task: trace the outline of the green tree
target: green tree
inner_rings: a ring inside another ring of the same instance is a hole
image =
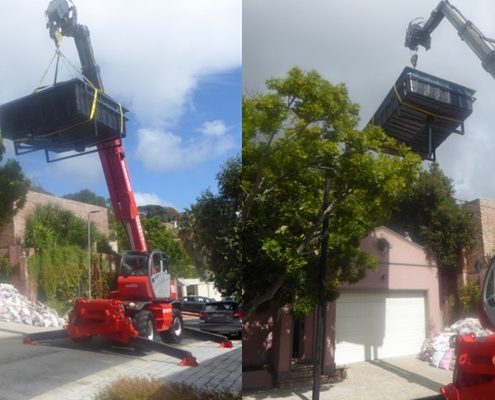
[[[139,206],[138,209],[141,214],[146,217],[150,218],[156,216],[160,217],[163,222],[171,222],[177,220],[181,214],[177,210],[171,207],[165,207],[158,205],[146,205],[144,206]]]
[[[23,172],[18,162],[10,159],[0,166],[0,226],[4,225],[12,219],[12,217],[25,205],[26,196],[30,186],[30,182]],[[0,161],[2,161],[5,150],[1,136],[0,137]]]
[[[182,278],[193,278],[198,276],[196,270],[191,264],[190,260],[179,240],[171,231],[167,230],[165,225],[157,215],[156,217],[142,219],[143,227],[146,233],[148,248],[161,250],[166,254],[169,265],[173,274]]]
[[[349,100],[344,84],[332,85],[314,71],[306,72],[294,67],[284,79],[267,80],[268,93],[243,98],[242,211],[243,250],[242,255],[243,297],[247,315],[270,302],[283,303],[292,302],[296,312],[309,312],[317,302],[317,277],[320,249],[320,232],[323,219],[328,215],[330,223],[326,289],[329,301],[335,299],[342,283],[358,281],[375,263],[371,257],[360,250],[359,241],[378,225],[386,220],[394,202],[407,185],[416,178],[420,162],[419,157],[397,143],[376,126],[370,126],[358,131],[358,106]],[[322,196],[325,173],[330,181],[329,207],[322,211]]]
[[[473,245],[476,228],[471,211],[467,208],[457,203],[454,197],[455,193],[452,182],[443,172],[436,163],[432,163],[427,170],[422,170],[417,181],[408,187],[401,195],[394,209],[393,215],[389,225],[395,230],[403,232],[407,231],[414,241],[426,247],[430,254],[434,256],[440,268],[456,268],[458,258],[463,250],[469,250]]]
[[[242,194],[240,189],[242,165],[240,157],[234,157],[226,162],[217,176],[218,186],[218,194],[214,195],[210,190],[206,190],[197,200],[195,204],[183,214],[180,224],[181,228],[180,235],[185,247],[201,274],[203,278],[214,281],[216,287],[225,295],[234,295],[240,299],[242,295],[241,276],[241,254],[240,215]]]
[[[100,196],[93,192],[88,189],[84,189],[77,192],[64,195],[63,198],[64,198],[81,202],[98,206],[103,207],[108,207],[108,202],[104,197]]]

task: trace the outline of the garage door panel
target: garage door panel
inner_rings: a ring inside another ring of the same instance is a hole
[[[364,334],[378,331],[383,330],[383,325],[384,321],[378,321],[375,319],[352,318],[354,319],[345,319],[339,321],[340,327],[336,330],[337,336],[342,335],[340,336],[344,339],[348,338],[344,335],[352,334],[356,332],[361,332]]]
[[[419,352],[425,337],[425,321],[424,292],[351,292],[347,293],[343,292],[337,301],[336,324],[336,363],[341,364],[394,356],[412,354]]]

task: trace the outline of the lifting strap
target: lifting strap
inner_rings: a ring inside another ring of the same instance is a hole
[[[419,112],[423,114],[448,121],[453,122],[460,124],[462,124],[463,121],[448,117],[437,114],[411,104],[402,99],[398,91],[396,84],[395,83],[393,87],[396,97],[400,104]]]

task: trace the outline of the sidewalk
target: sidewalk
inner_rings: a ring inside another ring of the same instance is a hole
[[[408,357],[398,357],[368,362],[363,362],[349,365],[347,379],[337,384],[321,385],[320,399],[325,400],[376,399],[385,400],[442,399],[439,388],[451,382],[453,372],[434,368],[412,356]],[[312,386],[306,386],[295,390],[283,390],[273,389],[268,391],[247,393],[243,394],[243,400],[259,400],[264,399],[275,400],[279,399],[290,400],[310,400],[312,396]]]
[[[178,360],[163,354],[153,352],[148,354],[63,385],[33,398],[33,400],[51,400],[55,399],[74,400],[92,400],[97,392],[111,382],[121,377],[149,377],[161,379],[168,382],[181,382],[195,386],[232,391],[239,394],[242,390],[241,341],[233,341],[234,349],[227,349],[219,348],[217,343],[185,339],[181,347],[193,353],[199,363],[198,367],[183,367],[178,364]],[[0,322],[0,338],[19,335],[47,329],[12,323]]]

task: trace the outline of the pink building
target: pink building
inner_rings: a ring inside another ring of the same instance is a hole
[[[378,263],[377,271],[369,271],[364,279],[356,284],[343,287],[339,300],[327,305],[323,373],[331,373],[336,366],[345,365],[360,361],[419,353],[424,339],[442,330],[442,322],[439,298],[438,271],[434,261],[429,259],[423,247],[384,227],[377,229],[361,242],[362,249],[375,256]],[[243,389],[259,389],[274,386],[282,386],[293,379],[296,367],[293,361],[311,362],[313,355],[315,324],[314,313],[298,320],[292,317],[288,306],[246,321],[243,339]]]

